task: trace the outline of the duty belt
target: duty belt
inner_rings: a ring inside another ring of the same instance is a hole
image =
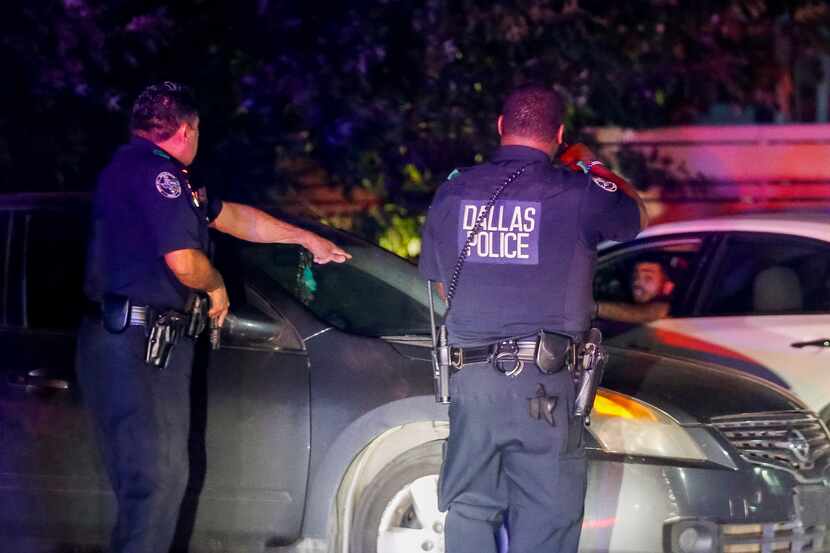
[[[454,346],[450,347],[450,365],[456,369],[461,369],[464,365],[492,361],[500,356],[504,356],[521,361],[534,361],[537,343],[537,339],[531,340],[505,340],[489,345],[474,347],[466,347]]]
[[[154,311],[150,306],[144,306],[130,305],[129,317],[127,322],[128,326],[138,326],[147,327],[151,325]],[[102,305],[97,302],[88,302],[87,314],[90,319],[95,322],[102,322]]]

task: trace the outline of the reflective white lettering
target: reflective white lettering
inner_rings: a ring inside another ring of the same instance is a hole
[[[499,205],[498,209],[499,213],[498,214],[498,228],[493,230],[506,231],[508,230],[508,228],[504,226],[504,207]]]
[[[517,254],[516,258],[523,259],[529,259],[529,253],[528,255],[529,245],[528,241],[529,237],[529,233],[521,233],[518,235]]]
[[[477,214],[477,210],[476,206],[472,205],[464,205],[463,224],[463,230],[470,230],[474,227]]]
[[[536,219],[540,213],[539,205],[531,202],[507,202],[494,205],[491,209],[485,211],[485,206],[474,200],[467,200],[471,203],[461,202],[461,226],[459,239],[462,245],[478,221],[482,222],[475,236],[471,238],[469,248],[464,252],[468,257],[498,263],[536,263],[538,252],[538,239],[537,232],[539,225]]]
[[[489,243],[489,233],[485,232],[482,232],[477,235],[476,240],[476,249],[478,257],[488,257],[487,251],[488,252],[490,248]]]
[[[530,258],[528,251],[530,246],[529,241],[530,233],[519,233],[509,232],[505,233],[490,231],[481,231],[472,241],[467,255],[470,256],[473,249],[478,257],[487,258],[526,259]]]
[[[535,225],[536,207],[528,207],[525,211],[525,224],[524,231],[530,233],[535,229]]]
[[[518,240],[518,236],[514,233],[510,232],[502,235],[502,250],[504,254],[503,257],[507,258],[512,259],[517,257],[517,253],[515,244]],[[514,245],[511,247],[508,240],[513,239]]]
[[[514,208],[509,229],[511,231],[519,231],[523,230],[522,217],[522,209],[518,206]]]

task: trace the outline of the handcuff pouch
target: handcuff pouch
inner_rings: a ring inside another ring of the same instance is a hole
[[[109,332],[115,334],[123,332],[129,324],[130,320],[131,303],[129,297],[118,294],[107,293],[103,295],[101,306],[101,318],[103,327]]]
[[[563,334],[542,330],[540,330],[534,355],[535,363],[541,371],[547,374],[553,374],[557,373],[565,367],[568,360],[572,353],[572,339],[568,336]]]

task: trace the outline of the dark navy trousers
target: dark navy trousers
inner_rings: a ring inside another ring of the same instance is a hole
[[[98,323],[84,321],[80,329],[76,367],[84,399],[91,410],[97,431],[99,444],[118,505],[117,520],[112,534],[111,553],[168,553],[174,535],[179,511],[188,479],[188,438],[190,418],[190,384],[193,354],[193,341],[184,338],[175,346],[168,367],[160,369],[145,365],[145,336],[143,327],[128,327],[122,334],[110,334]]]
[[[447,553],[496,553],[497,547],[495,535],[507,513],[510,553],[576,553],[582,524],[586,486],[586,460],[583,446],[581,421],[570,419],[575,393],[573,383],[567,369],[553,375],[544,375],[531,363],[526,363],[522,372],[514,378],[496,371],[488,362],[465,366],[451,377],[450,432],[439,482],[439,508],[447,513],[445,532]],[[536,396],[540,383],[548,396],[557,396],[553,427],[543,418],[530,418],[529,399]]]

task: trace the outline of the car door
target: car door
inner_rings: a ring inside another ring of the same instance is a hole
[[[0,213],[0,261],[5,270],[0,272],[0,502],[0,544],[25,550],[31,538],[74,545],[106,542],[115,518],[115,502],[100,457],[90,416],[82,401],[74,374],[75,329],[82,313],[82,286],[87,230],[86,210],[44,209]],[[299,535],[305,501],[309,456],[309,364],[302,339],[288,320],[271,305],[278,290],[259,290],[246,281],[233,257],[222,266],[231,294],[233,316],[224,330],[221,348],[212,352],[203,339],[198,345],[193,375],[190,450],[191,471],[177,535],[179,545],[194,537],[197,542],[289,543]]]
[[[181,544],[193,533],[193,542],[210,544],[218,538],[230,542],[269,544],[290,543],[299,536],[305,503],[309,461],[310,433],[309,360],[302,337],[278,306],[284,293],[274,283],[250,273],[238,251],[245,243],[229,237],[217,236],[215,262],[225,279],[231,301],[231,314],[222,330],[222,346],[213,352],[204,340],[198,345],[193,374],[190,456],[191,473],[187,496],[182,511],[178,540]],[[293,246],[260,249],[275,270],[295,273],[301,248]]]
[[[3,257],[2,320],[0,327],[0,507],[0,534],[11,544],[16,537],[26,535],[70,542],[104,534],[111,523],[112,500],[107,495],[109,485],[98,455],[91,422],[83,406],[74,375],[75,329],[80,317],[82,296],[81,288],[87,227],[85,213],[79,209],[27,209],[6,212],[0,225],[5,232]]]
[[[732,355],[725,358],[732,365],[766,377],[790,388],[826,420],[830,417],[830,381],[827,370],[830,365],[830,244],[807,238],[777,234],[730,233],[721,245],[696,309],[697,317],[685,322],[684,331],[698,339],[729,351]]]

